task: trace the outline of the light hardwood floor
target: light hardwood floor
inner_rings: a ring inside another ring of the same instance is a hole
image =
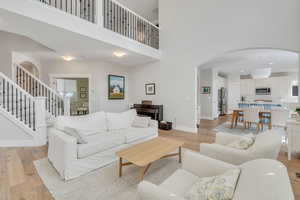
[[[32,161],[47,157],[47,147],[31,148],[0,148],[0,200],[48,200],[53,199],[47,189],[43,184],[34,167],[33,162]],[[205,142],[210,143],[214,142],[215,136],[213,129],[220,124],[230,119],[228,117],[224,117],[214,121],[202,120],[200,124],[199,133],[197,134],[186,133],[179,131],[160,131],[160,136],[177,139],[185,142],[184,147],[195,151],[199,151],[199,144]],[[291,161],[287,161],[287,157],[286,153],[281,152],[278,159],[286,165],[288,169],[295,195],[295,200],[300,200],[300,179],[296,179],[295,172],[300,172],[300,159],[294,159]]]

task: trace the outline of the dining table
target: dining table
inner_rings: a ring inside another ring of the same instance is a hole
[[[241,117],[243,114],[243,109],[234,109],[233,111],[231,123],[231,129],[237,127],[237,123],[240,115]],[[271,110],[264,110],[264,109],[260,111],[259,114],[260,121],[265,118],[269,119],[268,120],[268,128],[271,129],[272,129],[272,124],[271,117],[272,119]]]

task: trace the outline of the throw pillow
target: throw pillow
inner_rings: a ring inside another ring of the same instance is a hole
[[[254,136],[248,137],[250,136],[246,136],[233,142],[227,145],[229,147],[242,150],[246,150],[251,147],[254,143],[255,142],[255,138]]]
[[[108,128],[109,131],[112,131],[124,129],[128,128],[126,122],[127,121],[123,119],[125,118],[123,118],[121,113],[106,113]]]
[[[137,113],[135,109],[131,109],[129,110],[124,112],[120,114],[123,119],[124,120],[126,124],[126,128],[129,128],[132,124],[135,119],[135,118],[137,115]]]
[[[152,118],[148,117],[136,117],[132,124],[132,127],[141,128],[148,128],[150,125],[150,119]]]
[[[63,131],[67,134],[76,138],[77,139],[77,143],[80,144],[87,144],[88,142],[84,134],[82,134],[78,131],[76,129],[69,127],[64,127]]]
[[[231,200],[233,197],[240,173],[240,169],[236,168],[228,171],[221,175],[212,177],[206,177],[202,178],[192,186],[192,187],[185,195],[185,199],[190,200]]]

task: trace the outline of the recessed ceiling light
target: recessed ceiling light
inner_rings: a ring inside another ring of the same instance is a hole
[[[269,62],[269,65],[273,65],[273,62]]]
[[[120,51],[115,51],[113,54],[117,57],[121,58],[125,56],[126,55],[128,55],[124,52]]]
[[[62,56],[62,58],[66,61],[71,61],[75,59],[75,57],[69,56]]]

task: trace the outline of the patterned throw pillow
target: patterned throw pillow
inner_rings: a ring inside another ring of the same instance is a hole
[[[242,150],[246,150],[251,147],[254,143],[255,141],[255,137],[253,136],[246,136],[229,144],[226,146],[233,148]]]
[[[208,177],[202,178],[192,186],[192,187],[184,196],[186,200],[232,200],[240,173],[240,169],[236,168],[238,169],[232,169],[221,175],[213,177]]]

